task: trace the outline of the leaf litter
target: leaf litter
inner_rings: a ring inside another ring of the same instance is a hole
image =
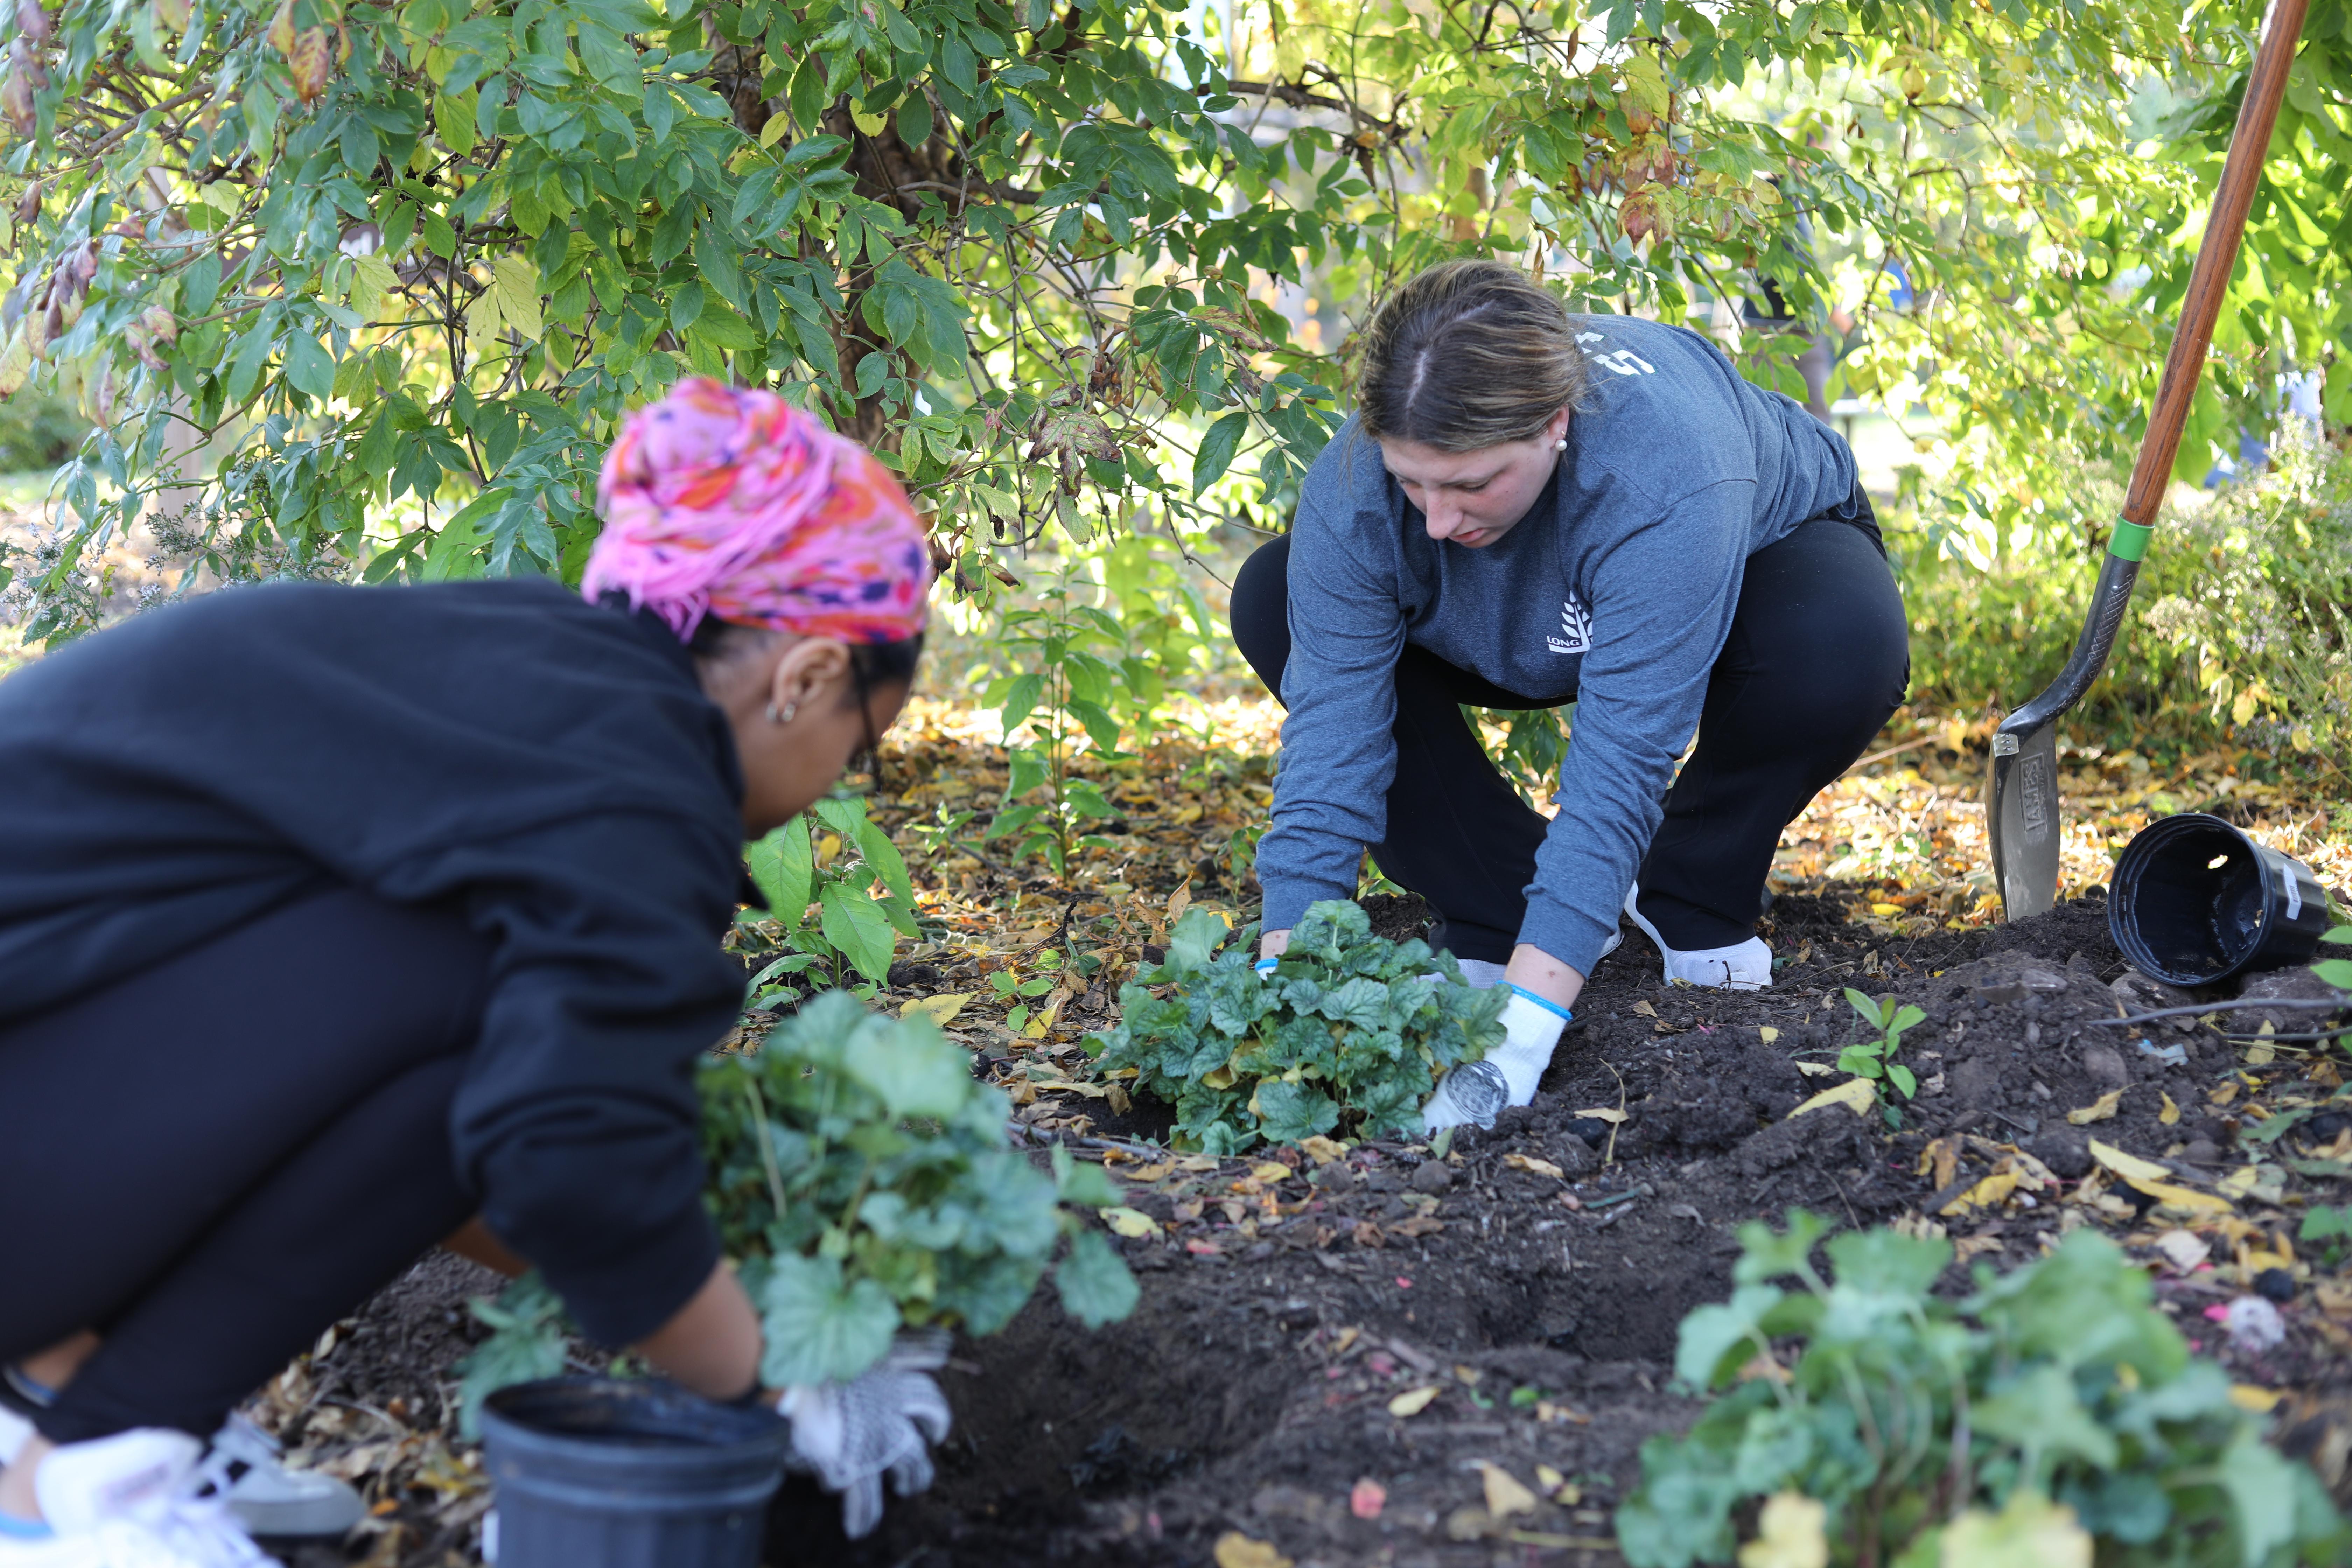
[[[1208,688],[1133,757],[1073,759],[1115,809],[1059,878],[983,837],[1009,778],[992,714],[919,700],[892,738],[873,813],[905,852],[921,937],[901,938],[874,1006],[930,1016],[1012,1102],[1016,1138],[1040,1160],[1055,1146],[1102,1165],[1125,1189],[1102,1226],[1144,1286],[1129,1322],[1088,1334],[1041,1298],[998,1337],[962,1345],[946,1380],[958,1419],[930,1494],[896,1503],[875,1538],[843,1542],[829,1503],[797,1481],[779,1500],[771,1536],[802,1563],[1268,1563],[1612,1562],[1611,1511],[1635,1479],[1639,1444],[1696,1414],[1670,1384],[1675,1324],[1689,1308],[1728,1296],[1738,1224],[1801,1205],[1842,1221],[1953,1239],[1952,1290],[1971,1267],[2013,1268],[2084,1225],[2110,1233],[2152,1272],[2161,1307],[2229,1375],[2284,1450],[2352,1498],[2352,1115],[2336,1063],[2310,1043],[2232,1042],[2225,1034],[2309,1028],[2313,1013],[2260,1005],[2277,988],[2184,995],[2126,971],[2096,895],[2113,852],[2157,814],[2213,808],[2346,889],[2352,856],[2325,802],[2250,776],[2247,753],[2208,752],[2167,770],[2142,757],[2062,748],[2067,900],[2037,921],[1997,926],[1979,803],[1983,723],[1904,712],[1890,731],[1941,740],[1835,783],[1784,836],[1762,930],[1783,962],[1771,991],[1733,994],[1665,985],[1639,935],[1599,966],[1536,1104],[1437,1151],[1402,1137],[1307,1140],[1223,1161],[1168,1151],[1168,1109],[1093,1073],[1083,1038],[1117,1022],[1118,984],[1158,962],[1188,907],[1244,925],[1255,911],[1250,853],[1271,795],[1274,707]],[[371,1303],[256,1402],[300,1460],[353,1475],[375,1510],[352,1544],[298,1552],[294,1563],[473,1563],[486,1494],[475,1450],[456,1436],[454,1365],[483,1331],[463,1306],[487,1277],[437,1256]],[[1841,1054],[1874,1036],[1843,994],[1848,987],[1921,1011],[1901,1045],[1914,1095],[1836,1070]],[[1382,937],[1423,935],[1419,901],[1373,883],[1366,906]],[[2281,1333],[2254,1351],[2225,1321],[2248,1298],[2273,1304]],[[2104,1025],[2170,1004],[2200,1010],[2126,1030]],[[748,973],[775,955],[756,924],[740,932]],[[1769,1536],[1795,1546],[1807,1531],[1786,1505]],[[576,1346],[575,1367],[604,1370],[609,1353]]]

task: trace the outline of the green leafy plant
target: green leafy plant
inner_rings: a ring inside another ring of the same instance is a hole
[[[792,952],[766,965],[752,980],[752,1005],[797,1000],[802,993],[789,979],[821,963],[834,985],[848,985],[853,973],[877,986],[885,981],[898,935],[920,938],[913,889],[905,861],[887,833],[869,818],[863,797],[832,796],[817,801],[812,813],[796,816],[750,847],[747,864]]]
[[[1642,1447],[1643,1484],[1614,1516],[1621,1552],[1634,1568],[1731,1562],[1742,1506],[1761,1500],[1760,1534],[1787,1555],[1748,1547],[1738,1560],[1935,1568],[2097,1562],[2104,1568],[2272,1568],[2339,1561],[2352,1536],[2315,1475],[2262,1443],[2259,1420],[2235,1405],[2222,1368],[2191,1354],[2178,1329],[2153,1306],[2150,1279],[2096,1231],[2076,1229],[2046,1258],[2002,1277],[1979,1267],[1973,1293],[1958,1301],[1934,1292],[1954,1253],[1949,1243],[1881,1229],[1839,1235],[1824,1245],[1832,1279],[1811,1261],[1829,1222],[1792,1210],[1786,1234],[1746,1225],[1731,1301],[1694,1310],[1680,1326],[1675,1374],[1713,1401],[1686,1436],[1654,1436]]]
[[[1911,1069],[1895,1060],[1905,1031],[1925,1020],[1926,1013],[1916,1005],[1902,1004],[1891,995],[1874,1000],[1851,986],[1843,994],[1863,1021],[1879,1032],[1877,1037],[1848,1044],[1840,1053],[1837,1068],[1870,1079],[1886,1079],[1908,1100],[1916,1093],[1916,1080]]]
[[[1438,1076],[1459,1062],[1478,1059],[1501,1040],[1506,990],[1469,987],[1451,955],[1433,952],[1418,939],[1401,944],[1372,937],[1365,911],[1350,901],[1328,900],[1310,906],[1272,975],[1262,978],[1252,967],[1254,926],[1231,943],[1223,919],[1204,910],[1189,910],[1172,931],[1167,958],[1159,968],[1121,986],[1122,1022],[1108,1034],[1089,1038],[1101,1072],[1132,1071],[1142,1088],[1175,1106],[1179,1142],[1218,1154],[1338,1131],[1364,1136],[1409,1130]]]
[[[1074,603],[1068,567],[1041,593],[1042,607],[1007,610],[999,642],[1029,669],[1003,677],[989,688],[985,700],[999,707],[1007,747],[1008,778],[1003,804],[984,836],[986,840],[1013,839],[1014,859],[1042,854],[1058,876],[1065,874],[1074,848],[1087,844],[1115,849],[1112,839],[1087,832],[1086,824],[1119,816],[1095,783],[1072,774],[1070,763],[1083,740],[1106,758],[1117,758],[1122,725],[1111,710],[1116,688],[1137,674],[1104,656],[1125,654],[1126,632],[1117,616],[1099,607]],[[1025,725],[1031,733],[1028,744],[1013,744],[1013,735]],[[1026,799],[1042,791],[1043,800]]]
[[[2326,984],[2339,990],[2352,992],[2352,960],[2339,959],[2326,959],[2312,964],[2312,972]],[[2322,941],[2328,943],[2352,945],[2352,924],[2334,926],[2323,935]]]
[[[1082,1222],[1080,1211],[1117,1205],[1119,1191],[1103,1170],[1056,1149],[1049,1174],[1009,1145],[1003,1096],[971,1078],[969,1059],[927,1022],[875,1016],[845,994],[826,993],[779,1025],[756,1051],[710,1058],[700,1073],[709,1204],[762,1319],[767,1345],[761,1375],[770,1386],[851,1379],[876,1363],[901,1325],[944,1324],[984,1335],[1003,1328],[1051,1270],[1063,1309],[1088,1328],[1124,1319],[1139,1297],[1133,1277],[1104,1235]],[[467,1366],[468,1397],[559,1367],[565,1323],[541,1286],[525,1279],[483,1314],[497,1331]]]

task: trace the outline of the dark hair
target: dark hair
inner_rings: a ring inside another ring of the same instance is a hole
[[[898,684],[913,684],[926,640],[922,633],[911,638],[877,644],[848,644],[854,700],[877,688]],[[687,646],[698,658],[714,663],[751,651],[776,634],[769,628],[730,622],[707,615],[698,625]]]
[[[1559,300],[1516,268],[1497,261],[1471,259],[1441,263],[1416,275],[1380,309],[1370,328],[1356,394],[1360,430],[1376,439],[1397,437],[1448,452],[1472,451],[1538,437],[1559,410],[1578,408],[1587,393],[1589,371],[1571,321]]]

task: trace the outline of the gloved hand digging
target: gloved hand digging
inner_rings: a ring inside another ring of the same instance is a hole
[[[943,1440],[951,1426],[948,1404],[930,1374],[945,1364],[950,1344],[948,1334],[935,1330],[900,1332],[884,1360],[850,1382],[785,1388],[777,1407],[792,1425],[788,1468],[815,1475],[825,1489],[842,1496],[845,1532],[853,1539],[866,1536],[879,1522],[884,1504],[882,1478],[887,1473],[899,1496],[926,1490],[935,1476],[928,1447]]]
[[[1502,1108],[1531,1104],[1538,1081],[1571,1015],[1568,1010],[1515,984],[1512,996],[1499,1017],[1507,1031],[1504,1042],[1481,1060],[1454,1067],[1441,1081],[1422,1111],[1425,1127],[1430,1133],[1465,1122],[1490,1129]]]

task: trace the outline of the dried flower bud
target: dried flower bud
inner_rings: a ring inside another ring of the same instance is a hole
[[[1639,189],[1627,195],[1622,205],[1620,215],[1621,228],[1629,240],[1638,245],[1657,230],[1659,224],[1652,196],[1646,189]]]
[[[151,306],[142,310],[137,323],[156,340],[168,343],[175,341],[179,330],[176,319],[171,311],[161,306]]]

